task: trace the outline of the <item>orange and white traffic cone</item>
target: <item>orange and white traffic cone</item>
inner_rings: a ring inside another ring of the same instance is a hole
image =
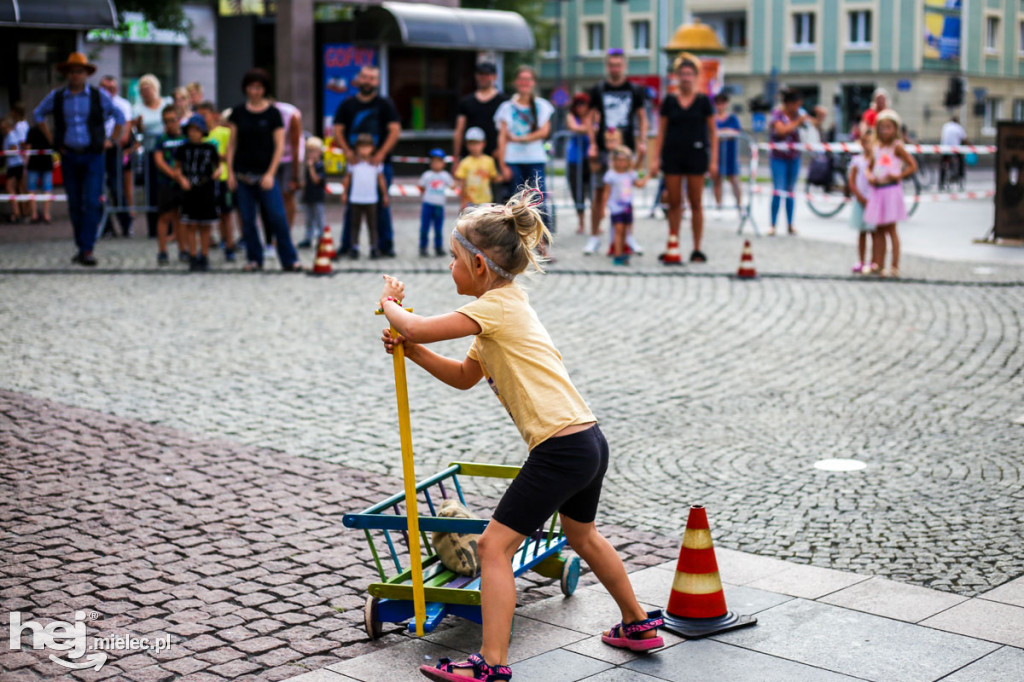
[[[740,264],[736,276],[739,279],[753,279],[757,278],[757,274],[753,258],[750,240],[746,240],[743,247]]]
[[[666,251],[661,258],[662,263],[666,265],[681,265],[683,262],[681,253],[679,247],[679,240],[678,235],[669,234]]]
[[[705,508],[701,505],[693,505],[690,510],[670,597],[664,616],[664,628],[687,638],[698,638],[756,624],[756,618],[736,615],[727,608],[714,550]]]
[[[317,253],[310,275],[318,276],[331,275],[333,271],[332,259],[334,255],[333,243],[329,226],[325,225],[323,232],[318,242]]]

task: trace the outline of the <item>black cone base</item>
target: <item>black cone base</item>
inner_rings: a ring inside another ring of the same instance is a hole
[[[757,621],[755,617],[749,616],[738,616],[729,610],[725,615],[715,618],[683,618],[674,616],[668,613],[664,613],[664,629],[689,639],[700,638],[727,631],[755,625]]]

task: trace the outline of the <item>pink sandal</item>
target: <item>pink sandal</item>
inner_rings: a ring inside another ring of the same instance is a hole
[[[468,680],[476,680],[482,682],[511,682],[512,673],[508,666],[489,666],[480,653],[474,653],[464,662],[454,663],[448,658],[441,658],[436,667],[422,665],[419,670],[424,676],[432,680],[443,682],[456,682]],[[454,669],[472,669],[472,676],[465,676],[455,673]]]
[[[640,633],[654,630],[663,625],[662,611],[656,610],[647,613],[648,619],[627,624],[621,622],[611,628],[608,635],[602,635],[602,641],[612,647],[627,649],[631,651],[646,651],[664,646],[663,638],[659,636],[645,638],[639,637]]]

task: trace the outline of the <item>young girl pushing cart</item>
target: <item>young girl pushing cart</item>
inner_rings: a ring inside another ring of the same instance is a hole
[[[407,357],[440,380],[458,389],[469,389],[484,377],[509,413],[531,451],[526,462],[501,499],[478,545],[481,574],[483,641],[480,652],[459,663],[444,659],[435,667],[421,666],[421,672],[432,680],[512,680],[506,657],[517,595],[511,560],[523,540],[558,510],[563,531],[569,543],[614,598],[621,611],[622,621],[603,633],[602,640],[612,646],[641,652],[664,645],[656,629],[662,625],[661,611],[645,612],[638,602],[619,555],[594,526],[603,478],[608,464],[608,445],[592,413],[574,386],[551,339],[530,304],[526,293],[514,280],[530,268],[542,271],[534,250],[551,237],[537,210],[543,199],[535,189],[525,189],[504,205],[483,205],[462,214],[452,234],[450,270],[458,293],[477,299],[453,312],[431,317],[415,315],[401,308],[405,284],[387,275],[379,304],[399,337],[383,329],[382,340],[387,352],[392,353],[396,343],[402,343]],[[463,360],[442,357],[427,348],[425,344],[474,335],[475,339]]]

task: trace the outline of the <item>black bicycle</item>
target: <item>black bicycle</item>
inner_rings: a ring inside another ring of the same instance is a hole
[[[808,178],[805,187],[805,194],[808,206],[812,212],[821,217],[832,217],[840,213],[847,204],[854,200],[848,181],[848,172],[852,155],[848,153],[832,154],[832,164],[827,173],[815,178]],[[916,174],[903,180],[904,196],[908,217],[915,213],[920,203],[921,183]]]

